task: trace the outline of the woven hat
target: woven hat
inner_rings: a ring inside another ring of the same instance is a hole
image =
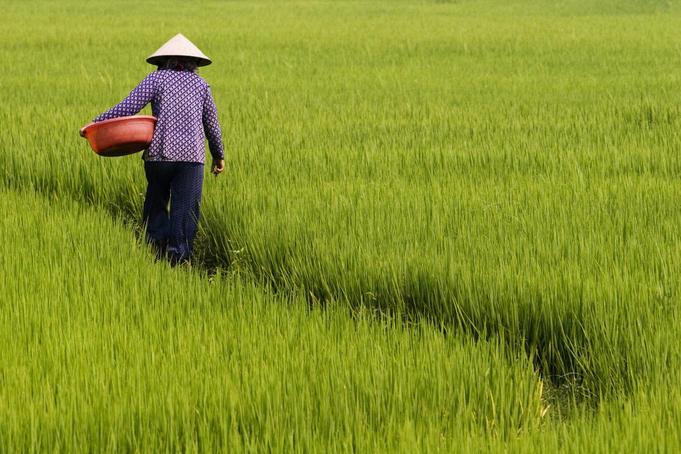
[[[154,65],[161,65],[168,57],[188,57],[196,59],[198,62],[198,66],[205,66],[212,63],[210,59],[189,40],[185,36],[179,33],[164,44],[155,52],[146,59],[147,62]]]

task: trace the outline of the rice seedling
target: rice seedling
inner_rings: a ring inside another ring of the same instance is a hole
[[[43,199],[35,195],[1,192],[0,197],[2,245],[0,249],[0,333],[2,374],[0,392],[0,446],[9,451],[174,450],[246,449],[251,450],[335,450],[414,449],[424,445],[455,445],[461,436],[511,437],[539,426],[541,407],[541,384],[528,358],[504,351],[503,345],[444,335],[426,323],[407,327],[388,318],[380,320],[344,309],[310,310],[301,297],[279,297],[233,277],[218,275],[210,279],[198,272],[149,261],[149,255],[125,226],[109,220],[106,213],[67,201]]]
[[[443,331],[491,344],[508,358],[527,358],[550,388],[567,389],[568,400],[585,401],[602,410],[517,440],[523,450],[532,439],[557,447],[573,436],[575,450],[604,439],[602,449],[632,438],[637,446],[674,446],[680,430],[672,409],[677,408],[678,319],[680,247],[678,234],[680,121],[678,51],[681,17],[677,4],[642,0],[487,2],[325,2],[171,3],[151,18],[144,5],[131,3],[125,8],[93,1],[85,6],[72,2],[11,4],[6,7],[0,56],[14,70],[0,75],[0,122],[7,126],[0,136],[0,184],[94,206],[129,220],[139,216],[144,179],[138,159],[106,160],[94,158],[74,132],[86,121],[125,95],[149,71],[142,59],[168,35],[180,29],[209,52],[217,64],[201,71],[212,86],[225,132],[228,168],[224,178],[206,181],[198,261],[239,275],[250,282],[334,310],[373,311],[440,327]],[[609,439],[608,431],[632,435]],[[655,434],[655,427],[666,427],[664,438]]]

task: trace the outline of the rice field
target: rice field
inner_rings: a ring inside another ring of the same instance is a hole
[[[681,356],[679,319],[681,194],[681,106],[681,4],[651,0],[567,1],[393,1],[116,2],[11,2],[3,5],[0,57],[6,66],[0,77],[0,205],[2,212],[0,315],[0,445],[7,451],[173,450],[308,451],[612,451],[617,450],[676,451],[681,444]],[[197,257],[190,269],[173,269],[155,260],[139,239],[144,176],[139,158],[101,159],[76,135],[79,127],[124,97],[151,69],[143,58],[180,30],[216,62],[199,72],[211,84],[223,129],[228,166],[222,177],[206,179]]]

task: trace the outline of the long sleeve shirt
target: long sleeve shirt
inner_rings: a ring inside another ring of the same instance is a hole
[[[143,154],[143,158],[148,161],[176,161],[205,163],[205,139],[207,138],[211,155],[215,159],[224,159],[224,147],[215,104],[209,86],[204,79],[192,72],[164,69],[154,71],[144,78],[123,101],[95,118],[95,122],[113,118],[137,114],[150,102],[152,106],[152,112],[157,121],[151,144]]]

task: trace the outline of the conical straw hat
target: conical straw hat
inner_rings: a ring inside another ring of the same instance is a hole
[[[198,66],[205,66],[211,64],[211,60],[189,40],[185,36],[180,33],[178,33],[145,60],[150,64],[159,65],[169,57],[190,57],[196,59],[198,62]]]

